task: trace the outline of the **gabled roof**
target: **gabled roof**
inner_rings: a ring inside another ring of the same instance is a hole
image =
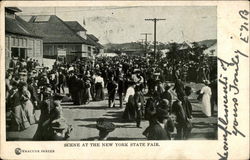
[[[93,34],[88,34],[89,37],[96,42],[100,41],[98,40],[100,39],[96,38]]]
[[[89,40],[93,45],[99,49],[103,49],[104,47],[99,43],[98,42],[93,40],[92,38],[88,33],[87,35],[87,40]]]
[[[185,41],[179,46],[179,50],[185,50],[193,47],[194,46],[190,43]]]
[[[14,19],[12,18],[5,17],[5,32],[8,33],[16,34],[25,36],[36,37],[40,37],[40,38],[42,37],[38,35],[33,32],[31,28],[31,25],[18,16],[16,15]]]
[[[204,54],[208,55],[209,56],[217,56],[217,43],[214,43],[213,45],[204,50]]]
[[[76,21],[63,21],[75,32],[84,31],[88,31],[83,27]]]
[[[73,43],[79,44],[83,44],[92,45],[89,41],[84,39],[73,31],[66,23],[56,16],[54,15],[51,15],[47,16],[32,16],[32,17],[29,22],[32,24],[32,28],[35,33],[42,36],[43,38],[44,43],[66,43],[75,44]]]

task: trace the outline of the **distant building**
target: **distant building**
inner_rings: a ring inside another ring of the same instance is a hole
[[[122,52],[126,53],[127,56],[145,56],[145,50],[141,49],[127,49]]]
[[[92,57],[94,53],[94,44],[87,38],[86,29],[81,26],[78,22],[74,21],[67,21],[65,22],[58,17],[54,15],[40,15],[36,16],[26,16],[25,18],[32,26],[33,32],[43,37],[43,45],[44,51],[43,58],[56,58],[59,56],[65,56],[67,61],[70,62],[75,60],[81,57]]]
[[[97,57],[115,57],[119,55],[116,53],[101,53],[96,56]]]
[[[99,43],[99,39],[97,38],[92,34],[87,34],[87,36],[89,39],[89,40],[93,41],[93,42],[95,46],[95,51],[93,51],[97,54],[104,53],[104,47]]]
[[[209,56],[217,56],[217,42],[215,43],[206,49],[204,50],[204,54],[208,55]]]
[[[88,46],[91,51],[91,54],[92,56],[100,53],[103,53],[104,49],[104,48],[98,41],[100,40],[97,38],[92,34],[86,34],[87,30],[83,27],[76,21],[65,21],[65,22],[74,32],[82,37],[86,40],[92,45]]]
[[[15,7],[6,7],[5,10],[5,64],[7,69],[10,61],[11,57],[25,58],[30,57],[35,59],[42,63],[43,49],[43,42],[42,37],[34,33],[30,24],[25,21],[14,13],[19,12],[21,12],[21,10]]]

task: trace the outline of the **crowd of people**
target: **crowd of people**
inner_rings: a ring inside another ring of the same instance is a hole
[[[187,139],[192,129],[192,106],[188,97],[192,92],[191,86],[185,86],[182,80],[183,76],[178,68],[168,65],[167,61],[161,60],[157,62],[154,58],[118,56],[120,57],[102,57],[94,60],[90,59],[78,59],[71,63],[59,63],[57,60],[51,69],[42,66],[37,62],[31,59],[24,60],[12,59],[8,70],[6,74],[6,103],[7,111],[11,111],[11,129],[19,131],[26,129],[34,123],[38,123],[38,128],[33,140],[54,140],[67,139],[72,129],[71,125],[68,125],[63,116],[61,102],[65,97],[73,102],[74,105],[81,105],[90,103],[92,101],[103,101],[107,96],[108,102],[108,107],[125,108],[122,118],[125,121],[135,122],[137,127],[141,129],[141,121],[145,120],[149,121],[149,125],[143,133],[148,140],[168,140],[173,139],[172,133],[176,127],[177,133],[174,139]],[[212,90],[209,86],[209,80],[205,79],[205,86],[197,93],[202,95],[203,112],[209,117],[214,113],[211,110],[216,102],[217,85],[215,80],[213,80]],[[41,116],[38,118],[33,114],[35,109],[41,109]],[[171,87],[175,91],[176,99],[174,102],[173,93],[169,91]],[[115,98],[117,94],[119,98],[119,104],[115,104]],[[108,89],[106,97],[104,89]],[[65,87],[69,88],[66,94]]]

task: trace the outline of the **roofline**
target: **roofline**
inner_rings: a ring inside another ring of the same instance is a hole
[[[24,36],[30,37],[43,39],[43,37],[34,35],[24,34],[17,33],[13,32],[5,31],[5,35],[8,34],[12,34]]]
[[[6,9],[10,10],[14,12],[22,12],[22,10],[17,7],[5,7],[5,11]]]
[[[69,25],[66,24],[66,22],[63,21],[62,19],[55,15],[56,18],[59,19],[59,21],[61,21],[62,23],[65,24],[65,25],[68,29],[70,29],[71,32],[73,32],[80,40],[83,41],[82,39],[83,39],[81,36],[74,32],[74,30]],[[92,45],[85,42],[82,42],[81,44]],[[84,39],[85,40],[85,39]]]
[[[42,42],[45,44],[83,44],[88,45],[88,44],[76,42]]]
[[[86,31],[87,33],[87,29],[82,26],[78,21],[62,21],[67,25],[69,26],[67,27],[70,27],[72,29],[70,30],[74,30],[67,24],[67,22],[75,22],[79,24],[79,25],[84,29],[79,31]]]

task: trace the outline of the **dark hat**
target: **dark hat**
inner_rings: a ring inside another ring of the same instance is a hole
[[[14,86],[18,86],[18,82],[14,80],[11,80],[10,83],[10,85]]]
[[[29,84],[33,82],[34,80],[34,78],[30,77],[27,79],[27,83]]]
[[[110,122],[106,122],[104,118],[99,118],[97,121],[96,128],[100,131],[111,132],[115,130],[115,125],[114,124]]]
[[[82,78],[84,76],[81,74],[77,74],[77,75],[78,78]]]
[[[51,125],[53,129],[62,130],[66,129],[68,126],[66,123],[64,119],[59,119],[51,123]]]
[[[53,95],[54,100],[61,100],[66,96],[56,93],[55,92],[54,97]]]
[[[169,107],[169,101],[166,99],[162,99],[160,102],[159,107],[163,109],[165,109]]]
[[[20,81],[18,85],[18,88],[20,88],[24,86],[27,86],[27,83],[24,81]]]
[[[168,118],[169,117],[168,112],[167,110],[160,108],[158,108],[156,112],[156,116],[159,118]]]

